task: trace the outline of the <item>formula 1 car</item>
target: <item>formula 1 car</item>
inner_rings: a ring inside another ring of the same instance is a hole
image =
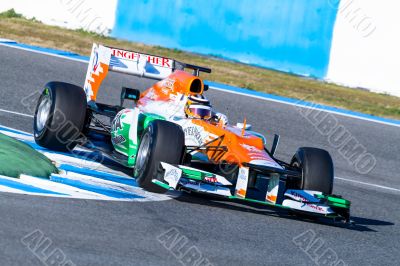
[[[34,118],[34,136],[36,143],[46,148],[56,150],[71,150],[78,145],[97,151],[126,167],[132,168],[132,175],[141,187],[151,192],[162,193],[171,190],[210,194],[237,201],[245,201],[283,208],[296,212],[331,218],[348,222],[350,217],[350,202],[336,195],[332,195],[334,171],[331,157],[327,151],[315,148],[300,147],[289,164],[279,160],[274,155],[280,138],[276,134],[269,149],[266,148],[267,140],[262,134],[251,131],[245,121],[234,126],[229,124],[225,115],[215,112],[204,94],[209,88],[199,76],[200,72],[210,73],[211,69],[184,63],[168,58],[103,46],[94,44],[92,50],[84,87],[62,82],[50,82],[46,84],[38,102]],[[96,101],[98,92],[104,79],[110,71],[118,72],[156,80],[155,84],[143,92],[133,88],[122,87],[120,104],[116,106],[102,103]],[[132,101],[130,108],[123,107],[126,100]]]

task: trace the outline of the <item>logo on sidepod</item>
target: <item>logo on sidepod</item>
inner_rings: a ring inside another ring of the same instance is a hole
[[[203,143],[201,133],[199,129],[195,126],[189,126],[191,127],[187,127],[183,129],[186,138],[193,138],[200,146]]]
[[[111,131],[114,132],[118,131],[119,130],[123,129],[123,126],[121,122],[121,117],[125,112],[123,111],[121,112],[119,112],[114,119],[112,124]]]

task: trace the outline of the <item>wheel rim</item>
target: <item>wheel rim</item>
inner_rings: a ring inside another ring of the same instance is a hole
[[[145,134],[141,142],[139,149],[136,163],[136,167],[137,171],[139,171],[143,168],[147,157],[149,153],[150,147],[150,138],[149,134]]]
[[[303,168],[297,160],[293,162],[292,165],[293,166],[297,168],[301,169],[302,177],[300,183],[300,185],[299,185],[302,190],[304,183],[304,172]]]
[[[47,120],[49,116],[51,107],[51,99],[49,95],[44,95],[42,98],[38,108],[37,116],[36,121],[36,129],[40,132],[45,128]]]

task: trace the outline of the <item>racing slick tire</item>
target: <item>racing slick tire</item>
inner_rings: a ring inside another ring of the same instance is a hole
[[[293,188],[297,189],[318,191],[322,192],[326,194],[332,194],[333,187],[334,173],[334,169],[332,159],[330,155],[326,150],[319,149],[317,148],[303,147],[298,149],[293,158],[291,164],[293,167],[301,169],[302,173],[302,178],[295,183]]]
[[[82,88],[72,84],[61,82],[48,82],[45,86],[43,91],[38,101],[34,117],[34,136],[36,143],[43,147],[53,150],[70,151],[77,145],[76,139],[80,137],[85,121],[87,104],[85,92]]]
[[[140,186],[148,191],[158,193],[166,193],[166,189],[152,183],[152,179],[158,178],[157,177],[158,168],[161,161],[170,164],[180,164],[183,158],[185,141],[184,140],[184,133],[182,129],[179,125],[166,121],[160,120],[155,120],[149,124],[143,133],[141,139],[136,159],[135,172],[136,181]]]

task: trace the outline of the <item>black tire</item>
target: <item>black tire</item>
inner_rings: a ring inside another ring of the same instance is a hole
[[[152,183],[152,179],[156,178],[159,165],[160,162],[165,162],[171,164],[180,164],[182,160],[184,151],[184,132],[180,126],[170,122],[161,120],[156,120],[151,122],[142,135],[136,159],[135,172],[136,181],[139,185],[141,187],[149,191],[159,193],[165,193],[167,190],[159,186]],[[145,151],[147,146],[147,152]]]
[[[83,88],[71,84],[60,82],[50,82],[45,85],[44,90],[38,101],[34,117],[34,136],[36,143],[43,147],[54,150],[67,151],[71,151],[76,145],[77,138],[81,136],[81,132],[84,127],[87,107],[86,96]]]
[[[300,168],[302,172],[302,179],[297,182],[293,185],[295,189],[312,190],[318,191],[322,192],[326,194],[332,194],[333,187],[334,173],[334,169],[332,159],[330,155],[327,151],[320,149],[307,147],[303,147],[298,149],[294,156],[292,160],[291,165],[296,168]]]

